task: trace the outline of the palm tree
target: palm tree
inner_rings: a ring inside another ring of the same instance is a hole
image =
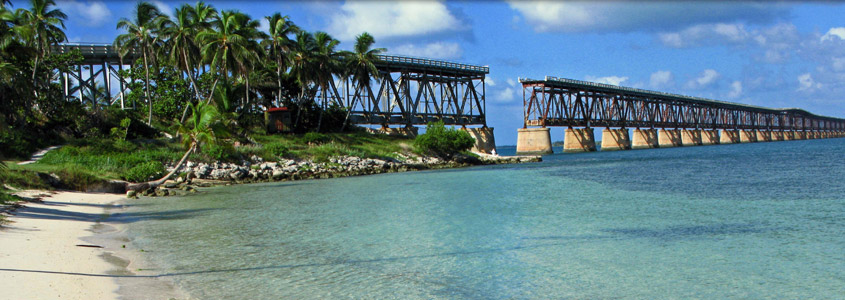
[[[196,38],[203,43],[202,54],[211,64],[212,68],[218,70],[218,75],[223,77],[224,82],[229,82],[229,71],[234,75],[246,75],[259,56],[258,44],[255,38],[260,38],[261,34],[257,29],[259,25],[257,21],[251,20],[249,16],[236,11],[228,10],[220,13],[219,17],[212,22],[212,28],[199,33]],[[214,90],[218,79],[216,79],[211,91]]]
[[[192,113],[186,124],[182,124],[178,130],[182,138],[183,144],[187,151],[176,165],[173,170],[160,179],[148,182],[127,184],[127,190],[139,191],[144,190],[153,189],[161,185],[179,171],[191,154],[200,149],[203,144],[210,144],[217,143],[218,139],[227,136],[227,131],[222,122],[220,113],[215,106],[200,101],[196,103],[189,103]]]
[[[201,97],[200,93],[193,76],[194,72],[195,61],[197,57],[198,49],[195,42],[196,28],[192,15],[194,15],[192,6],[184,4],[175,10],[172,21],[167,15],[162,16],[159,26],[162,38],[166,40],[165,47],[168,51],[170,61],[187,76],[194,90],[196,97]]]
[[[32,73],[32,81],[37,87],[36,74],[38,69],[39,61],[51,52],[52,46],[66,40],[65,34],[63,31],[65,28],[64,21],[68,16],[58,9],[51,8],[56,5],[54,0],[31,0],[31,10],[18,9],[17,13],[21,18],[22,25],[27,27],[26,34],[23,38],[26,45],[35,49],[35,58]],[[32,89],[36,97],[38,97],[37,89]]]
[[[134,22],[122,17],[117,24],[117,29],[124,29],[127,33],[119,35],[114,41],[114,45],[121,50],[121,54],[125,55],[130,51],[136,49],[140,49],[144,60],[145,76],[145,96],[148,100],[149,110],[148,120],[147,124],[150,125],[152,118],[152,99],[150,96],[149,57],[153,51],[152,47],[156,42],[157,38],[153,32],[159,19],[162,15],[154,5],[147,2],[139,2],[136,7],[135,11]]]
[[[297,102],[298,107],[293,128],[297,127],[302,114],[302,111],[305,107],[305,95],[309,85],[316,81],[315,54],[317,50],[317,46],[313,34],[303,31],[296,34],[296,41],[292,50],[289,54],[290,69],[289,73],[298,83],[300,87],[300,93]]]
[[[379,60],[377,55],[386,51],[386,48],[380,48],[370,49],[375,42],[373,36],[365,32],[356,37],[356,42],[354,46],[354,52],[348,53],[345,58],[345,77],[351,77],[357,95],[362,92],[366,92],[368,97],[372,98],[373,94],[370,86],[371,82],[371,78],[379,80],[380,75],[374,63]],[[354,102],[357,97],[353,97],[349,107],[347,107],[347,115],[343,125],[344,129],[349,117],[349,113],[355,104]]]
[[[300,28],[293,23],[288,16],[283,16],[279,13],[275,13],[274,15],[265,17],[269,23],[269,39],[265,39],[264,42],[269,54],[275,58],[276,66],[276,76],[278,88],[276,96],[278,104],[281,100],[282,94],[282,78],[283,70],[287,68],[287,53],[291,51],[293,47],[293,42],[288,36],[300,32]]]
[[[315,34],[316,54],[314,57],[314,64],[316,68],[315,79],[322,92],[323,100],[321,103],[320,116],[318,122],[317,131],[320,131],[323,114],[327,107],[329,88],[334,75],[339,73],[341,69],[341,58],[347,55],[345,52],[337,52],[335,49],[340,42],[334,39],[328,34],[324,32],[318,32]]]

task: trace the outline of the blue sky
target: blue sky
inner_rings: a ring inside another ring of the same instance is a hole
[[[845,117],[845,4],[834,2],[691,2],[650,1],[540,2],[523,1],[397,2],[317,2],[207,1],[219,9],[238,9],[258,20],[277,11],[287,15],[308,31],[325,31],[342,41],[341,48],[350,49],[355,35],[366,30],[376,37],[376,46],[388,48],[388,53],[418,56],[489,66],[487,98],[488,125],[494,128],[498,145],[515,145],[517,128],[522,128],[522,91],[517,78],[542,78],[546,75],[615,84],[769,107],[800,107],[816,114]],[[71,42],[111,42],[119,32],[114,29],[117,19],[131,15],[135,2],[74,0],[57,2],[69,16],[67,34]],[[184,1],[151,1],[169,13]],[[552,140],[562,140],[562,129],[552,129]],[[14,7],[27,7],[24,1],[13,1]]]

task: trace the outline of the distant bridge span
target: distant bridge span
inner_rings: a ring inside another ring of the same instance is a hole
[[[524,114],[524,129],[520,130],[518,152],[527,153],[534,152],[547,153],[551,151],[551,145],[546,145],[548,126],[567,127],[564,143],[566,152],[596,151],[596,146],[591,127],[605,127],[602,136],[602,150],[613,150],[683,146],[760,141],[788,140],[811,138],[841,137],[845,127],[845,119],[814,115],[804,110],[795,108],[775,109],[639,89],[546,76],[545,80],[519,79],[523,86]],[[634,128],[633,143],[627,128]],[[542,128],[527,128],[535,125]]]

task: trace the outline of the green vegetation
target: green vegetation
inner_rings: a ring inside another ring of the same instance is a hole
[[[180,165],[188,160],[200,162],[228,161],[237,162],[257,156],[266,160],[291,159],[309,159],[324,162],[335,156],[356,156],[368,158],[392,158],[412,151],[411,139],[369,135],[347,125],[349,108],[331,104],[328,93],[323,93],[337,77],[352,80],[351,90],[359,97],[373,95],[370,79],[379,77],[375,64],[383,48],[373,48],[376,38],[365,32],[358,36],[352,51],[337,51],[340,42],[324,32],[307,32],[279,12],[266,17],[270,32],[259,31],[259,20],[235,10],[217,11],[213,6],[200,2],[180,5],[171,15],[160,11],[150,2],[138,2],[130,19],[121,19],[115,26],[122,32],[112,43],[126,60],[135,59],[133,68],[121,72],[130,89],[122,103],[106,99],[103,86],[98,87],[99,93],[77,86],[67,87],[72,92],[82,92],[82,101],[65,98],[60,74],[83,59],[80,53],[55,54],[50,50],[66,40],[63,21],[68,17],[58,9],[54,0],[30,0],[30,7],[13,9],[8,1],[0,1],[0,103],[0,159],[24,159],[40,148],[62,144],[62,148],[51,152],[35,164],[5,166],[0,174],[1,183],[19,187],[48,189],[57,175],[68,188],[80,188],[108,179],[147,181],[163,175],[166,165]],[[423,152],[448,156],[452,150],[462,151],[468,135],[445,130],[441,124],[416,143]],[[293,135],[264,135],[263,112],[267,107],[288,107],[294,117]],[[172,172],[146,185],[153,187],[172,176]],[[121,110],[122,105],[136,109]],[[445,136],[434,135],[440,129]],[[0,197],[7,195],[0,189]]]
[[[415,139],[414,144],[418,151],[422,153],[434,155],[446,158],[451,158],[454,154],[469,150],[474,144],[474,140],[469,133],[464,131],[445,127],[443,122],[436,122],[427,124],[426,132]]]

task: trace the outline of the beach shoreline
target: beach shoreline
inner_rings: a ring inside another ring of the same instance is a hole
[[[121,201],[125,199],[124,195],[99,193],[26,191],[25,194],[41,196],[41,201],[25,202],[22,207],[7,213],[7,223],[0,230],[0,287],[4,297],[15,299],[187,299],[186,294],[174,287],[171,282],[140,271],[152,269],[136,251],[125,234],[125,220],[110,220],[112,215],[121,209]]]

